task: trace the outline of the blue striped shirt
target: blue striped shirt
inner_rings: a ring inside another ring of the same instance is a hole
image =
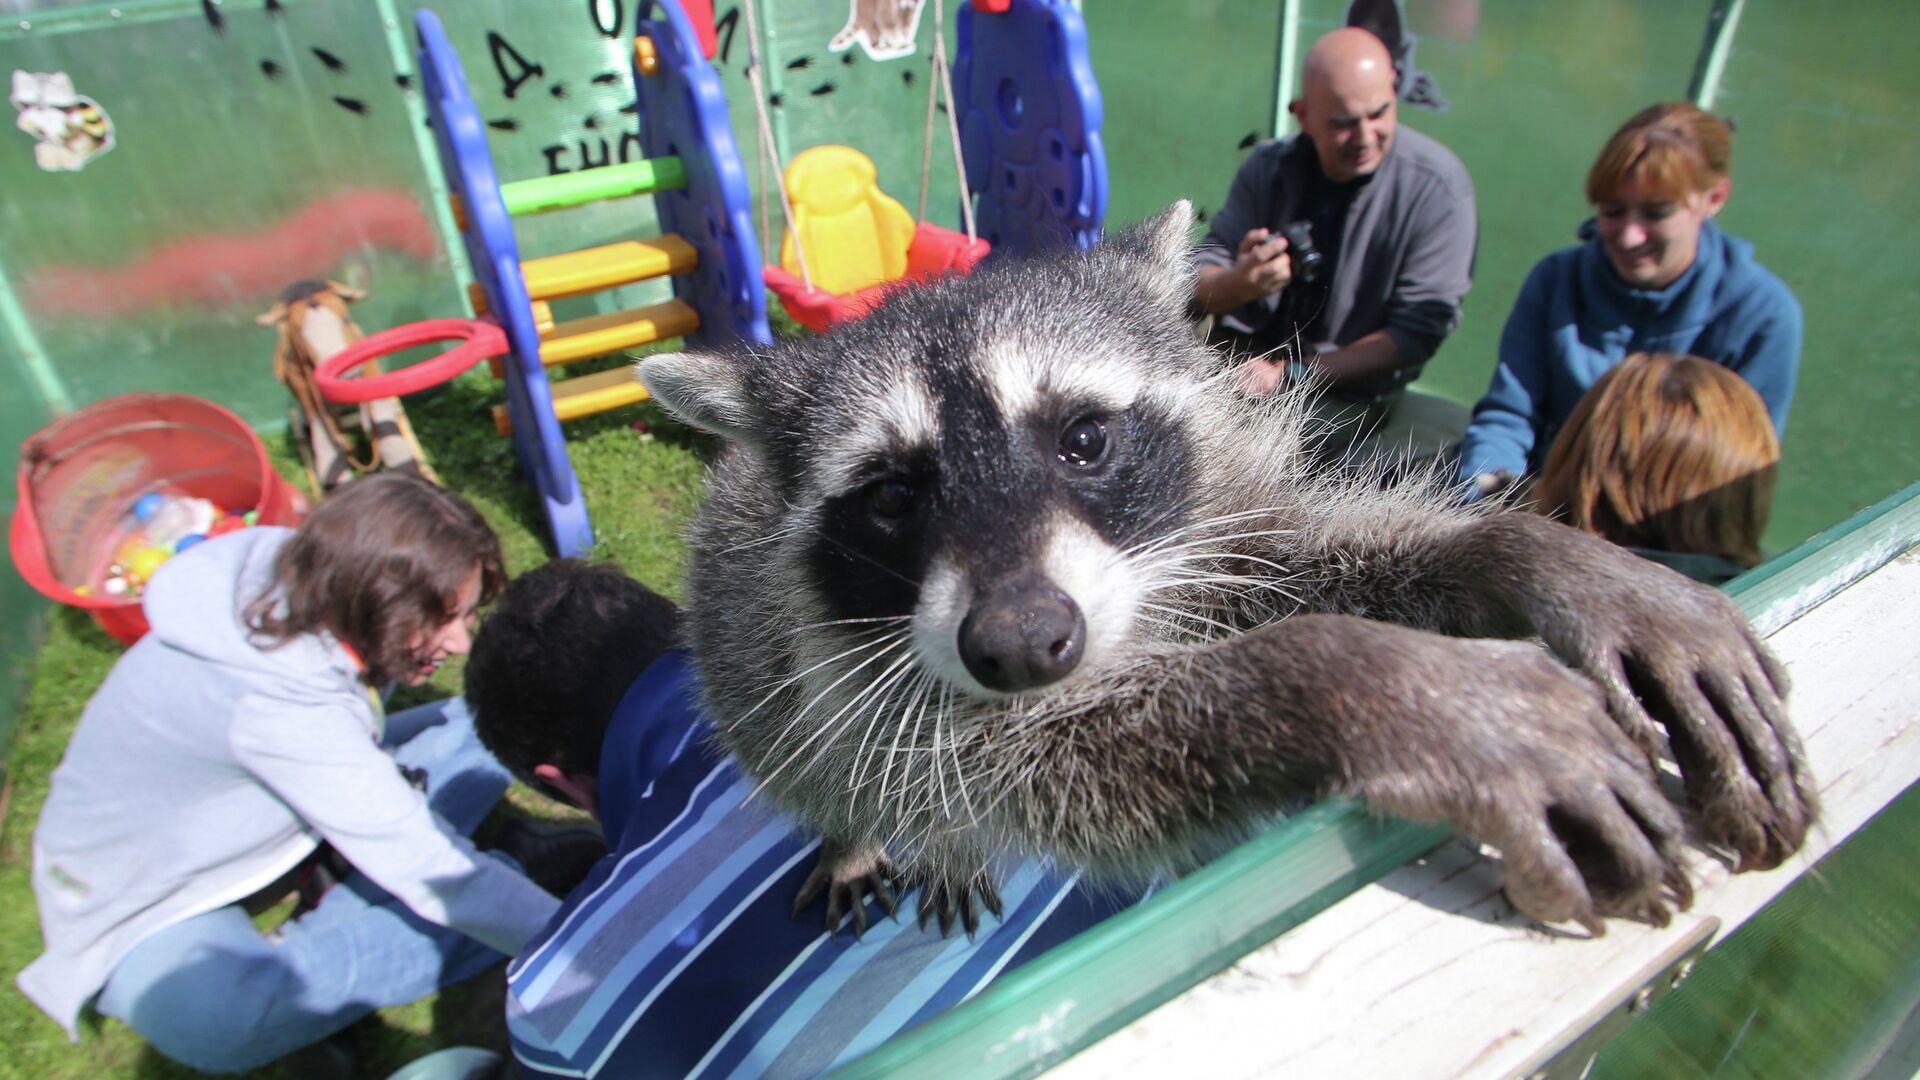
[[[599,779],[600,810],[611,851],[567,900],[553,921],[510,965],[507,1016],[512,1043],[524,1075],[543,1077],[619,1076],[809,1077],[836,1067],[973,994],[1002,972],[1028,960],[1130,903],[1031,861],[1002,878],[1003,919],[987,918],[974,940],[918,928],[909,896],[896,923],[871,904],[865,940],[826,937],[816,907],[792,920],[790,903],[816,861],[819,844],[763,798],[749,799],[755,783],[717,750],[698,714],[689,658],[675,651],[648,668],[626,693],[605,736]]]

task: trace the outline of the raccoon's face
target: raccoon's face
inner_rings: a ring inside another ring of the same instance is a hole
[[[686,355],[645,359],[639,373],[666,406],[691,421],[739,440],[767,459],[813,600],[842,635],[906,638],[918,669],[970,696],[993,697],[1034,691],[1123,657],[1165,576],[1168,543],[1195,514],[1199,466],[1189,425],[1194,384],[1162,354],[1186,332],[1167,297],[1148,296],[1120,281],[1105,289],[1014,265],[985,282],[947,282],[895,300],[859,324],[753,363]],[[1175,265],[1185,271],[1185,216],[1163,229],[1178,238]]]

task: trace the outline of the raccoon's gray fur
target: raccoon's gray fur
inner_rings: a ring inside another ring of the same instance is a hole
[[[755,355],[672,354],[643,360],[638,375],[671,412],[727,439],[692,537],[690,628],[710,716],[728,746],[769,791],[826,835],[839,886],[862,873],[861,855],[885,847],[945,905],[991,893],[990,863],[1003,853],[1038,853],[1114,875],[1178,868],[1298,799],[1347,794],[1389,814],[1447,822],[1503,851],[1510,897],[1546,921],[1624,914],[1661,922],[1691,894],[1674,861],[1682,823],[1652,779],[1663,724],[1705,832],[1751,866],[1772,866],[1799,846],[1816,806],[1784,708],[1785,676],[1726,597],[1603,542],[1524,513],[1467,510],[1432,480],[1397,484],[1310,468],[1308,423],[1297,399],[1248,400],[1188,329],[1190,208],[1184,203],[1093,251],[1011,261],[899,293],[865,319]]]

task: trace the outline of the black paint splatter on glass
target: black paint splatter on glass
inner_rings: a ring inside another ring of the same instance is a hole
[[[637,115],[639,110],[637,100],[621,107],[618,111],[623,114]]]
[[[262,59],[259,65],[262,74],[269,80],[276,80],[281,73],[282,69],[276,62],[270,59]]]
[[[401,73],[395,76],[396,85],[402,90],[410,90],[413,84],[411,74]]]
[[[280,16],[283,12],[283,7],[279,0],[264,0],[264,9],[269,16]]]
[[[341,58],[325,49],[315,46],[310,48],[312,53],[333,74],[344,74],[347,70],[347,64]]]
[[[805,70],[813,65],[813,57],[810,55],[804,55],[785,64],[786,70],[793,71]]]
[[[769,96],[769,105],[776,108],[780,107],[784,104],[785,94],[782,92],[777,92]]]
[[[335,95],[331,98],[335,103],[344,109],[357,115],[366,116],[370,110],[366,103],[358,99]]]
[[[855,60],[855,52],[849,51],[842,54],[841,59],[841,63],[846,66],[852,66]]]
[[[1201,223],[1205,223],[1208,219],[1208,213],[1203,209],[1196,206],[1195,209],[1196,220]]]
[[[1247,149],[1255,145],[1258,141],[1258,132],[1249,132],[1238,142],[1238,149]]]
[[[623,77],[619,72],[603,72],[593,76],[591,82],[597,86],[613,85],[622,81]]]
[[[507,132],[513,132],[520,129],[520,122],[516,119],[511,117],[488,121],[487,126],[492,129]]]
[[[905,85],[912,86],[915,80],[915,76],[913,70],[909,69],[902,72],[902,80]]]
[[[569,95],[565,82],[558,82],[550,86],[549,90],[551,98],[558,99],[564,99]]]
[[[718,47],[717,52],[717,59],[720,64],[725,64],[729,59],[735,31],[741,17],[740,8],[734,7],[716,18],[715,27]]]
[[[201,0],[201,8],[206,21],[216,34],[224,34],[224,17],[214,0]]]
[[[583,122],[583,127],[590,130],[598,129],[599,123],[597,115],[588,115]]]
[[[810,92],[811,95],[816,97],[823,96],[833,93],[837,90],[837,84],[831,81],[829,81],[813,88]]]

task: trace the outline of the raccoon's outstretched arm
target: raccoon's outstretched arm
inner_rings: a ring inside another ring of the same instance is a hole
[[[1125,863],[1132,847],[1179,840],[1182,830],[1247,822],[1298,797],[1357,796],[1376,810],[1413,819],[1443,821],[1501,850],[1509,895],[1518,908],[1545,921],[1577,920],[1599,934],[1601,915],[1626,915],[1664,925],[1672,908],[1690,903],[1690,889],[1675,861],[1682,824],[1638,750],[1607,714],[1599,690],[1534,645],[1451,638],[1343,615],[1301,615],[1214,643],[1158,657],[1132,673],[1124,690],[1084,716],[1034,728],[1024,800],[1039,844],[1082,850],[1088,862]]]
[[[1742,868],[1771,868],[1798,849],[1817,811],[1817,795],[1786,712],[1787,676],[1728,596],[1597,538],[1533,515],[1518,512],[1463,518],[1437,512],[1424,519],[1414,515],[1389,533],[1362,517],[1347,525],[1336,513],[1319,523],[1306,555],[1326,577],[1318,598],[1325,609],[1359,612],[1453,635],[1492,637],[1538,636],[1603,689],[1611,715],[1651,758],[1657,757],[1662,724],[1707,837],[1737,853]]]

